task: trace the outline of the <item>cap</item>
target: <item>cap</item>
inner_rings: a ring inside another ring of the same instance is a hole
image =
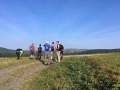
[[[46,43],[48,44],[50,42],[47,41]]]

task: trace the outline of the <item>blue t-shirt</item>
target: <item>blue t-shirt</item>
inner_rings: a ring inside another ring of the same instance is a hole
[[[49,51],[50,49],[50,45],[49,44],[45,44],[44,47],[45,47],[45,51]]]

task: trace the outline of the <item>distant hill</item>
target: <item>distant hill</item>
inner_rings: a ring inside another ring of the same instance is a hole
[[[97,53],[103,53],[116,52],[120,52],[120,49],[80,49],[68,48],[67,50],[66,48],[64,54],[84,54]],[[0,53],[14,53],[17,51],[9,49],[1,47],[0,48]],[[24,54],[30,54],[30,51],[28,50],[24,50]],[[43,52],[44,54],[44,49]]]
[[[9,49],[1,47],[0,48],[0,53],[15,53],[17,51],[15,50]],[[25,50],[24,53],[29,54],[29,50]]]
[[[67,48],[69,49],[65,49],[65,53],[76,53],[86,51],[88,51],[88,49],[79,49]]]
[[[16,51],[14,50],[8,49],[6,48],[0,47],[0,53],[14,53]]]
[[[67,48],[69,49],[65,49],[65,54],[67,52],[71,53],[78,52],[87,51],[87,49],[79,49]],[[16,51],[14,50],[1,47],[0,48],[0,54],[1,52],[4,53],[12,53]],[[27,53],[29,53],[29,50],[23,50]]]
[[[89,50],[80,51],[76,51],[72,50],[74,51],[69,51],[64,54],[70,55],[74,55],[87,54],[92,54],[105,53],[111,53],[120,52],[120,49],[93,49]]]

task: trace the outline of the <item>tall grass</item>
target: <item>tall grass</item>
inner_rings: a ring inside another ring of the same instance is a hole
[[[36,60],[30,60],[29,57],[23,57],[19,60],[18,60],[15,58],[0,58],[0,69],[12,67],[10,66],[16,66],[22,64],[27,64],[36,62]]]
[[[98,56],[82,57],[74,57],[68,58],[61,62],[62,63],[57,63],[52,65],[46,69],[41,72],[37,73],[31,82],[27,83],[24,86],[21,90],[120,90],[120,54],[118,53],[119,54],[102,55]]]

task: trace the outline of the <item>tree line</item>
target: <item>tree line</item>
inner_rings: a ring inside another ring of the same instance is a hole
[[[76,52],[76,51],[72,53],[68,52],[64,53],[67,55],[77,55],[88,54],[92,54],[105,53],[111,53],[120,52],[120,49],[95,49],[91,50],[88,50],[80,52]]]
[[[71,53],[72,52],[65,52],[64,55],[77,55],[88,54],[92,54],[105,53],[111,53],[120,52],[120,49],[96,49],[92,50],[88,50],[80,52],[77,52],[75,51]],[[15,52],[13,53],[14,52],[9,53],[11,52],[5,53],[0,52],[0,57],[16,57],[16,53]],[[30,53],[28,52],[26,52],[22,54],[22,57],[29,57],[30,55]],[[42,55],[44,55],[44,52],[42,52]]]

